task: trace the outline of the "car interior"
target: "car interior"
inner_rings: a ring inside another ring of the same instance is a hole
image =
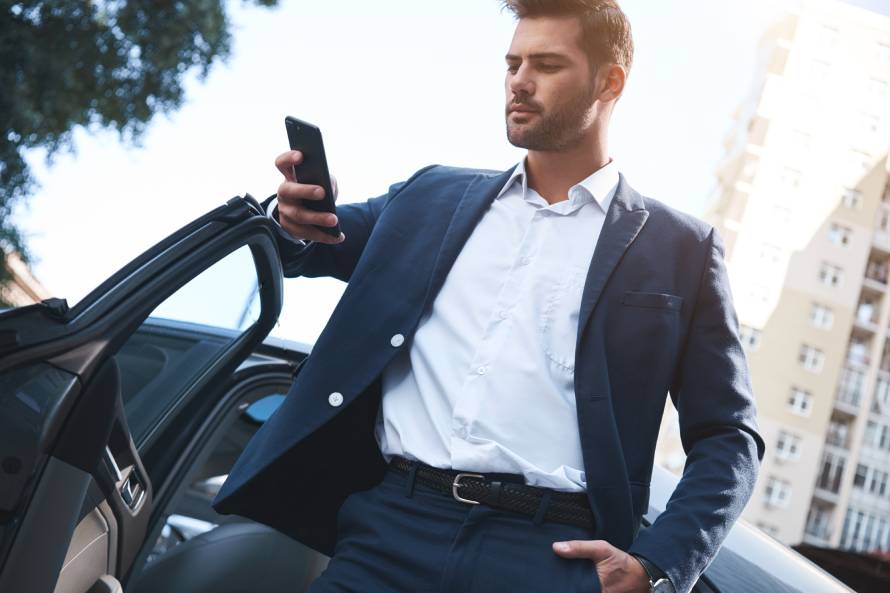
[[[292,379],[291,368],[284,360],[256,356],[251,359],[254,377],[232,387],[224,399],[229,410],[214,427],[210,427],[198,451],[183,451],[182,467],[161,508],[146,484],[155,482],[119,423],[105,449],[102,472],[119,496],[107,496],[98,481],[93,481],[55,588],[56,593],[112,591],[119,590],[134,593],[163,591],[200,592],[252,592],[303,591],[325,566],[328,559],[270,528],[240,517],[218,515],[210,506],[228,471],[258,428],[281,403]],[[165,367],[181,368],[181,360],[193,362],[208,350],[207,335],[198,340],[173,337],[150,325],[136,334],[115,357],[120,393],[129,396],[121,399],[127,418],[139,427],[139,420],[163,407],[164,402],[156,397],[149,378],[166,376]],[[106,575],[124,574],[125,587],[109,581]],[[140,517],[138,524],[126,524],[131,517]],[[146,505],[155,507],[146,514]]]

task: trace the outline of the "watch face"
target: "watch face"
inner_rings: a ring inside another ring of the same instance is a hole
[[[665,578],[661,578],[652,585],[651,593],[675,593],[675,590],[669,580]]]

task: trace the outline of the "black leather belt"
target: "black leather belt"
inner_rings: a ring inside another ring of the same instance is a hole
[[[487,475],[436,468],[423,463],[394,455],[389,465],[394,470],[407,475],[414,471],[416,482],[453,497],[457,501],[469,504],[481,504],[522,514],[536,519],[579,526],[593,530],[595,526],[593,514],[590,509],[586,492],[566,492],[491,478],[498,474]]]

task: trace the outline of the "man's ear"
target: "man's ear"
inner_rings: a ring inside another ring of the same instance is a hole
[[[616,101],[623,93],[627,77],[627,72],[625,68],[618,64],[605,64],[599,68],[599,73],[602,78],[602,89],[598,97],[602,102]]]

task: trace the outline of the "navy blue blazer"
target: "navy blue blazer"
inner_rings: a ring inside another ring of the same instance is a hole
[[[598,536],[619,548],[642,555],[666,572],[678,592],[688,591],[707,566],[752,493],[765,445],[757,431],[753,398],[724,265],[722,241],[713,227],[635,192],[622,174],[594,252],[585,281],[576,339],[575,394],[588,497],[595,516]],[[329,556],[336,540],[336,517],[342,501],[351,493],[379,483],[386,467],[373,435],[381,397],[381,373],[399,349],[389,343],[393,334],[404,334],[407,348],[419,321],[435,297],[464,243],[511,173],[430,166],[367,202],[338,205],[338,219],[347,239],[339,245],[312,243],[304,247],[280,237],[279,246],[285,276],[335,277],[349,284],[279,410],[262,426],[240,456],[212,505],[220,513],[241,515],[277,529]],[[649,529],[638,531],[647,506],[656,440],[668,392],[678,410],[682,442],[688,456],[683,475],[664,512]],[[327,397],[334,392],[342,393],[343,405],[332,406]]]

